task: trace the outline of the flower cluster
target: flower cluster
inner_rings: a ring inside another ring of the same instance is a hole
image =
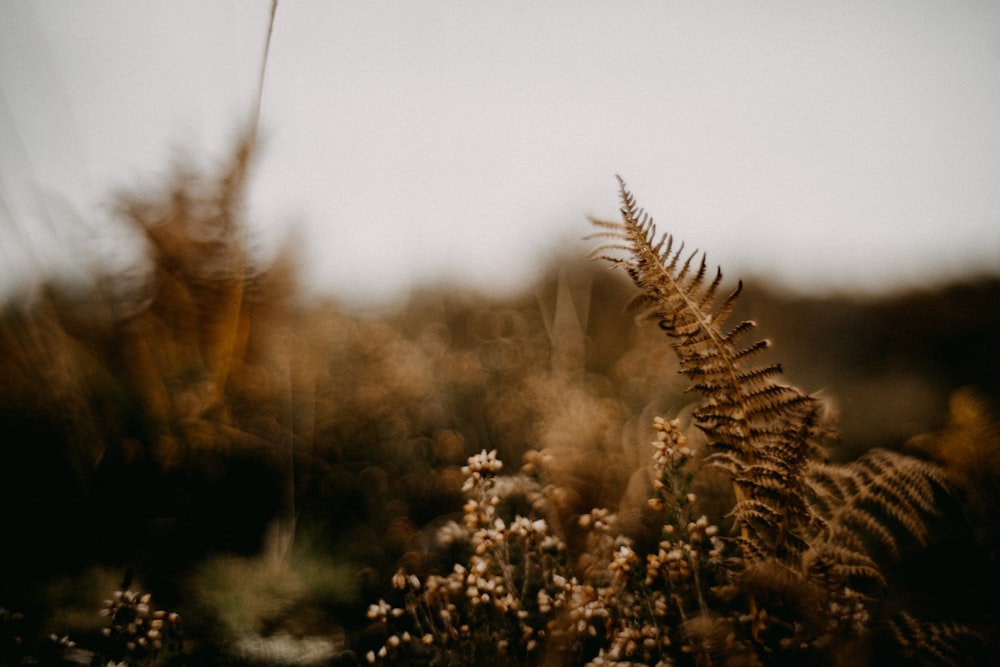
[[[462,523],[447,524],[447,543],[464,543],[468,548],[468,561],[456,564],[446,575],[431,574],[423,578],[400,570],[391,581],[402,601],[393,606],[383,599],[369,607],[368,618],[385,628],[385,643],[365,653],[366,662],[403,661],[427,654],[469,655],[485,645],[501,654],[523,658],[537,651],[546,634],[545,624],[553,610],[553,598],[563,599],[566,584],[565,543],[552,528],[546,515],[544,494],[537,481],[524,475],[497,477],[503,466],[495,451],[484,451],[469,458],[462,470],[466,477],[464,489],[467,494]],[[520,514],[508,506],[511,498],[520,498],[528,511]]]
[[[448,524],[448,543],[467,545],[467,561],[455,564],[449,573],[422,577],[400,570],[391,578],[398,602],[379,601],[369,607],[368,616],[384,640],[364,654],[368,663],[421,661],[466,663],[486,658],[481,651],[526,664],[544,663],[556,651],[573,664],[670,664],[681,655],[697,652],[699,644],[683,629],[706,614],[705,592],[724,577],[719,529],[696,511],[696,499],[685,464],[694,455],[677,421],[655,420],[654,495],[649,505],[662,513],[662,536],[654,550],[640,549],[631,537],[622,534],[617,515],[606,508],[595,508],[575,520],[586,536],[577,552],[570,554],[550,498],[557,490],[538,481],[545,471],[540,457],[534,457],[518,476],[498,476],[504,465],[492,451],[475,454],[464,467],[466,499],[462,521]]]
[[[658,493],[657,497],[650,499],[650,506],[660,511],[666,507],[663,496],[668,495],[682,504],[692,504],[696,499],[687,492],[683,492],[679,481],[681,471],[693,453],[677,419],[668,421],[656,416],[653,426],[657,439],[651,443],[654,449],[653,464],[655,477],[654,486]]]
[[[127,589],[114,591],[111,599],[105,601],[99,614],[109,618],[109,625],[102,630],[103,635],[109,640],[109,648],[106,652],[109,657],[116,659],[128,656],[139,658],[155,655],[168,642],[181,643],[181,620],[178,613],[151,609],[151,594],[141,594]]]
[[[462,473],[468,476],[463,486],[463,491],[467,492],[491,478],[497,474],[502,470],[503,464],[497,457],[497,452],[495,449],[488,452],[484,449],[482,452],[473,456],[468,459],[468,464],[461,468]]]
[[[690,489],[691,474],[683,469],[694,454],[677,418],[669,421],[656,417],[653,426],[657,438],[652,444],[654,451],[653,458],[655,478],[653,482],[657,495],[649,500],[650,508],[664,513],[663,535],[656,552],[647,556],[647,585],[652,584],[659,575],[676,584],[690,577],[697,577],[700,566],[707,563],[721,566],[724,545],[717,526],[710,524],[707,517],[696,512],[697,496]]]
[[[870,598],[859,592],[845,586],[837,597],[828,601],[828,617],[833,630],[843,630],[852,635],[859,636],[865,633],[871,620],[871,615],[869,609]]]
[[[581,526],[591,530],[590,550],[604,566],[611,577],[605,581],[591,575],[590,581],[595,582],[598,604],[607,619],[603,643],[590,665],[671,664],[681,655],[700,653],[704,643],[688,630],[693,623],[707,617],[710,607],[706,597],[710,589],[728,580],[722,557],[724,547],[719,528],[698,511],[698,499],[692,488],[693,475],[688,464],[695,456],[678,420],[667,420],[657,417],[652,425],[657,439],[652,442],[653,496],[648,502],[650,508],[660,514],[661,536],[654,549],[640,552],[630,540],[619,534],[614,515],[604,510],[595,510],[581,518]]]
[[[721,564],[724,543],[718,535],[718,526],[709,525],[706,517],[702,514],[698,519],[687,524],[687,535],[679,539],[664,539],[659,542],[657,552],[647,555],[646,584],[651,584],[660,576],[672,582],[679,582],[697,575],[697,570],[703,559],[710,563]],[[677,530],[671,530],[668,535],[674,534]]]

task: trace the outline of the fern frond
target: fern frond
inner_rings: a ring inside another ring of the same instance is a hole
[[[708,436],[712,451],[721,455],[711,459],[725,467],[730,474],[737,500],[733,513],[743,541],[760,541],[744,550],[744,558],[773,557],[780,552],[790,565],[797,563],[808,537],[805,526],[813,522],[800,474],[812,450],[803,425],[814,420],[817,407],[813,399],[778,381],[780,365],[753,363],[770,345],[769,341],[741,342],[755,327],[754,321],[746,320],[729,329],[724,328],[735,309],[742,287],[742,281],[720,302],[722,269],[710,273],[705,253],[686,252],[683,243],[677,247],[671,234],[658,235],[653,219],[638,207],[634,197],[620,178],[621,222],[593,221],[600,231],[595,235],[608,241],[591,254],[624,268],[641,292],[630,304],[651,313],[673,341],[681,370],[706,399],[693,413],[697,424]]]
[[[900,555],[903,537],[924,545],[929,539],[928,517],[937,513],[937,493],[953,489],[943,469],[921,460],[875,449],[852,464],[829,465],[823,443],[833,435],[818,400],[780,381],[782,366],[760,361],[770,342],[749,338],[756,325],[751,319],[726,325],[735,312],[743,283],[722,298],[722,270],[710,271],[705,254],[687,251],[668,234],[661,235],[620,179],[621,222],[593,221],[604,244],[591,254],[625,270],[640,291],[628,306],[653,318],[672,341],[681,371],[704,399],[692,412],[695,424],[707,435],[709,451],[706,462],[727,472],[735,500],[730,514],[736,534],[729,541],[737,547],[742,564],[732,566],[729,592],[747,595],[751,637],[763,646],[768,617],[787,608],[787,599],[809,600],[820,621],[796,640],[796,646],[820,646],[829,640],[830,628],[863,633],[873,593],[883,594],[888,584],[875,554]],[[918,646],[937,646],[924,627],[908,623],[893,631]]]
[[[842,589],[847,584],[854,588],[866,588],[865,583],[883,592],[887,586],[887,582],[878,565],[865,551],[860,543],[848,544],[832,542],[825,542],[813,546],[804,560],[809,574],[825,581],[831,589]]]
[[[899,549],[896,534],[890,527],[895,524],[922,545],[927,544],[928,534],[927,517],[937,514],[936,490],[951,492],[954,487],[943,469],[926,461],[881,449],[873,449],[854,462],[839,466],[811,463],[807,468],[806,479],[810,489],[812,504],[826,519],[826,527],[817,537],[818,542],[844,542],[850,534],[875,540],[894,556],[898,556]]]
[[[929,667],[960,667],[971,663],[970,653],[982,646],[983,638],[978,632],[963,624],[951,622],[931,622],[921,621],[906,612],[902,612],[888,622],[890,630],[905,656]]]

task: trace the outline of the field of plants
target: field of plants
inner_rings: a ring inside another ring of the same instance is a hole
[[[115,224],[144,247],[143,260],[121,273],[95,274],[87,284],[48,283],[8,301],[0,314],[0,521],[5,566],[0,573],[0,664],[76,664],[781,665],[990,664],[997,629],[1000,360],[1000,280],[993,278],[864,300],[792,295],[747,275],[739,299],[726,299],[737,279],[727,275],[718,286],[667,246],[643,245],[651,235],[623,189],[624,219],[609,227],[623,272],[584,257],[559,255],[542,279],[507,298],[430,286],[389,310],[360,313],[310,294],[298,284],[294,246],[263,267],[250,261],[243,196],[252,150],[243,144],[220,174],[176,173],[160,190],[121,195]],[[749,317],[760,323],[743,343],[722,334]]]

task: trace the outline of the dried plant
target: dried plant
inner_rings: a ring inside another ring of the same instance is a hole
[[[963,624],[952,622],[921,622],[906,612],[902,612],[895,618],[890,621],[890,629],[893,636],[902,648],[904,656],[911,659],[914,663],[928,667],[958,667],[969,664],[975,664],[975,659],[981,650],[983,639],[980,634]]]
[[[902,532],[925,544],[927,536],[927,517],[937,512],[937,493],[952,491],[953,485],[943,469],[915,458],[875,449],[858,461],[840,467],[825,462],[823,443],[834,435],[818,400],[778,381],[781,366],[750,363],[770,344],[766,340],[743,344],[740,339],[756,325],[751,320],[726,328],[743,283],[720,301],[721,269],[708,283],[705,257],[674,248],[671,234],[658,237],[652,218],[638,208],[631,193],[620,180],[621,223],[594,222],[612,240],[595,254],[625,268],[641,292],[635,304],[647,307],[673,341],[682,369],[705,399],[693,414],[696,422],[709,438],[710,459],[728,470],[735,497],[732,515],[742,567],[732,578],[746,596],[751,640],[746,645],[763,661],[779,647],[811,653],[829,643],[829,629],[856,635],[867,630],[861,623],[875,604],[864,583],[886,584],[873,550],[875,544],[897,556],[897,534]],[[794,617],[782,618],[747,584],[761,568],[780,573],[767,592],[782,593],[779,607],[789,606],[788,590],[797,598],[792,608],[804,601],[820,601],[827,613],[816,618],[823,622],[810,629]],[[784,624],[788,631],[769,636],[771,628]],[[624,257],[610,253],[625,251]]]
[[[781,366],[757,362],[768,341],[743,342],[755,325],[751,320],[728,326],[743,285],[723,297],[721,270],[710,276],[704,255],[675,248],[671,235],[658,237],[653,223],[621,183],[622,222],[594,221],[606,242],[594,255],[626,270],[640,291],[631,306],[648,311],[672,340],[681,371],[704,398],[692,415],[692,425],[707,436],[705,449],[693,446],[679,420],[655,419],[649,510],[658,517],[659,537],[651,543],[623,527],[614,511],[598,508],[576,516],[576,525],[565,524],[544,456],[530,453],[520,474],[504,477],[495,450],[471,457],[466,468],[465,525],[451,524],[448,541],[463,544],[465,557],[446,573],[423,576],[401,569],[394,578],[398,599],[372,604],[369,663],[418,661],[430,664],[507,664],[511,659],[528,664],[695,665],[836,664],[845,651],[855,655],[879,629],[889,627],[898,644],[897,655],[915,655],[933,661],[976,634],[964,626],[922,622],[905,613],[888,618],[883,603],[889,578],[883,568],[899,556],[903,539],[926,545],[940,498],[955,491],[955,483],[942,467],[887,450],[873,450],[855,462],[836,464],[827,461],[826,446],[837,432],[821,400],[781,382]],[[703,512],[694,486],[713,470],[722,470],[731,486],[730,524],[722,529]],[[585,531],[585,540],[566,540],[576,528]]]
[[[8,427],[2,470],[11,548],[18,561],[1,583],[5,606],[22,609],[31,580],[95,562],[140,566],[171,599],[186,598],[191,647],[238,661],[347,660],[352,649],[364,660],[424,664],[840,664],[893,644],[890,655],[934,664],[989,638],[973,621],[913,605],[897,587],[896,561],[938,547],[958,505],[976,526],[993,526],[997,425],[976,397],[958,392],[945,430],[910,442],[937,463],[877,448],[846,464],[827,460],[836,429],[824,402],[788,384],[749,321],[738,322],[742,290],[724,291],[721,273],[657,232],[622,185],[622,221],[595,223],[606,244],[594,254],[627,271],[641,290],[632,307],[649,312],[671,339],[676,359],[657,331],[610,312],[627,286],[602,274],[565,267],[530,294],[503,303],[464,293],[423,292],[400,312],[358,317],[327,301],[300,299],[292,253],[264,267],[253,261],[242,199],[255,143],[247,136],[217,177],[178,170],[162,189],[119,197],[121,220],[148,252],[128,273],[108,277],[91,292],[48,286],[34,303],[6,307],[0,319],[0,416]],[[108,608],[112,618],[136,617],[108,626],[113,637],[153,646],[138,605],[147,604],[124,587]],[[99,639],[59,620],[35,636],[57,631],[42,653],[68,658]],[[353,633],[363,611],[331,573],[356,570],[369,607],[370,629]],[[18,641],[35,630],[0,613],[2,656],[27,656]],[[306,568],[295,557],[312,534],[329,557]],[[975,536],[995,559],[996,531],[991,527]]]
[[[817,436],[823,436],[819,402],[778,381],[781,366],[754,364],[758,356],[771,345],[765,339],[745,344],[742,338],[756,326],[749,319],[727,329],[727,322],[735,307],[742,283],[717,305],[722,279],[719,269],[709,283],[705,256],[698,257],[697,251],[685,254],[683,244],[675,250],[671,234],[658,239],[652,219],[640,210],[622,182],[622,223],[595,221],[601,236],[609,236],[613,242],[598,249],[595,255],[625,269],[641,291],[632,306],[647,309],[673,340],[682,371],[706,398],[693,414],[698,425],[709,437],[713,462],[728,468],[736,500],[733,511],[743,557],[748,565],[773,558],[795,569],[808,545],[808,526],[817,521],[806,496],[803,471],[808,460],[822,455]],[[624,258],[607,253],[617,250],[627,251]]]
[[[733,648],[732,632],[721,632],[729,623],[709,606],[710,590],[726,579],[726,548],[718,526],[696,513],[697,497],[691,490],[690,459],[696,457],[677,421],[656,420],[653,462],[655,493],[647,505],[661,520],[662,532],[654,550],[646,554],[621,530],[617,514],[599,507],[576,517],[576,524],[588,534],[581,553],[573,553],[566,542],[555,499],[559,488],[545,482],[545,468],[538,453],[530,452],[525,467],[516,475],[500,476],[503,464],[492,451],[471,456],[465,468],[467,500],[462,524],[446,524],[439,532],[439,540],[451,547],[459,542],[468,556],[446,573],[421,577],[401,569],[393,578],[396,600],[380,600],[368,608],[368,616],[375,624],[369,633],[380,639],[365,655],[369,663],[426,661],[430,664],[508,664],[512,660],[535,664],[667,664],[676,657],[705,657]]]
[[[106,641],[100,654],[104,662],[140,664],[155,662],[161,652],[181,653],[183,645],[181,617],[177,612],[153,608],[151,594],[137,592],[130,589],[130,574],[126,574],[125,580],[119,590],[114,591],[111,598],[105,601],[100,613],[109,620],[102,633]]]

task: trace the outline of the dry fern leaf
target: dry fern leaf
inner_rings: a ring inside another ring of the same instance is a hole
[[[721,297],[722,271],[709,272],[704,253],[685,252],[668,233],[659,237],[652,219],[637,206],[634,198],[620,178],[621,222],[593,221],[599,230],[594,237],[608,240],[591,255],[624,269],[641,291],[630,305],[647,311],[671,338],[683,372],[706,399],[694,414],[697,425],[709,436],[713,462],[729,471],[737,501],[732,515],[739,529],[745,560],[774,557],[791,565],[797,565],[807,542],[806,525],[814,521],[802,481],[802,470],[817,450],[812,441],[818,416],[817,401],[778,381],[781,366],[756,364],[758,355],[770,346],[767,340],[744,343],[743,339],[756,325],[748,320],[727,328],[742,288],[742,282],[725,297]]]
[[[866,539],[874,540],[894,557],[899,556],[898,531],[891,528],[898,526],[924,546],[928,541],[928,529],[926,518],[939,513],[936,497],[937,490],[950,493],[954,491],[953,484],[943,469],[934,464],[912,457],[882,449],[873,449],[854,462],[836,466],[810,462],[806,477],[812,504],[826,521],[817,538],[817,542],[846,544],[862,546]]]
[[[974,663],[973,654],[982,649],[983,641],[982,635],[966,625],[952,622],[931,622],[921,621],[906,612],[902,612],[888,622],[892,635],[901,648],[904,656],[929,667],[959,667]]]
[[[903,534],[924,545],[929,538],[928,516],[938,513],[936,494],[954,490],[944,470],[923,460],[875,449],[853,463],[828,465],[822,445],[833,433],[817,400],[780,381],[781,366],[761,362],[760,354],[770,346],[767,340],[746,341],[755,324],[750,320],[730,325],[743,284],[722,297],[722,271],[709,272],[704,255],[677,247],[671,234],[658,235],[652,219],[638,205],[620,178],[621,222],[593,221],[599,230],[594,236],[607,242],[591,254],[625,270],[640,291],[630,305],[649,314],[670,337],[682,371],[705,398],[693,414],[696,423],[708,436],[711,462],[728,472],[736,498],[731,513],[737,533],[731,539],[742,558],[742,568],[733,568],[734,583],[749,595],[754,640],[758,640],[763,606],[787,607],[787,601],[801,598],[821,622],[826,600],[868,605],[872,589],[883,592],[887,582],[873,554],[899,555]],[[951,635],[906,619],[893,630],[901,642],[947,662]]]

